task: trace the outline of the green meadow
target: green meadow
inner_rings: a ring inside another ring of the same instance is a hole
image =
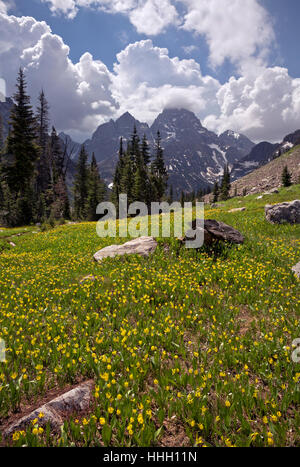
[[[215,251],[205,248],[198,251],[184,249],[175,238],[159,240],[159,247],[149,259],[136,256],[109,258],[97,264],[92,255],[103,247],[127,240],[115,238],[102,239],[97,236],[95,223],[63,225],[41,233],[36,226],[12,230],[0,228],[0,338],[5,341],[6,361],[0,364],[0,432],[16,414],[26,412],[26,407],[37,408],[51,390],[62,391],[92,378],[95,383],[90,409],[66,419],[60,432],[51,431],[49,427],[42,427],[42,415],[26,431],[16,432],[8,439],[2,438],[2,444],[22,446],[300,446],[300,364],[293,361],[293,341],[300,337],[300,292],[299,281],[290,269],[300,260],[300,225],[271,225],[265,221],[264,204],[300,199],[300,185],[295,185],[257,201],[257,195],[232,199],[213,209],[206,207],[206,217],[223,221],[239,230],[247,238],[241,246],[225,246]],[[247,207],[245,212],[227,213],[231,208]],[[16,247],[10,247],[9,241],[15,242]]]

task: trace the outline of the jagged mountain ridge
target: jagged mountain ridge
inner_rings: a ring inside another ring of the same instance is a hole
[[[150,128],[147,123],[140,122],[127,112],[115,121],[111,120],[104,124],[99,126],[91,138],[84,143],[89,156],[94,152],[102,175],[108,184],[112,183],[114,170],[118,158],[119,142],[122,135],[125,145],[131,136],[135,124],[141,139],[145,133],[152,149],[153,147],[157,132],[160,131],[165,160],[169,175],[169,183],[178,194],[182,190],[189,192],[214,183],[215,179],[221,176],[226,163],[232,165],[240,160],[250,152],[254,145],[247,137],[229,130],[219,136],[203,127],[200,121],[193,112],[183,109],[165,109],[154,121]]]

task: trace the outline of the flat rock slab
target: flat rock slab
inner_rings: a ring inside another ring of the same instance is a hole
[[[267,221],[273,224],[280,224],[286,222],[290,224],[300,224],[300,200],[295,200],[291,202],[286,202],[274,205],[265,205],[265,215]]]
[[[147,257],[156,250],[158,245],[156,241],[153,237],[145,237],[140,237],[130,241],[121,245],[112,245],[102,249],[94,255],[94,259],[98,262],[105,258],[126,255],[137,254],[142,256]]]
[[[235,244],[240,244],[244,243],[244,237],[239,231],[228,225],[220,221],[209,219],[204,219],[204,244],[209,245],[216,241],[221,241],[230,243]],[[185,237],[183,241],[191,240],[196,237],[193,231],[197,229],[202,229],[201,225],[202,221],[197,219],[192,222],[191,226],[193,230],[187,232]]]
[[[300,279],[300,262],[296,264],[292,269],[292,270],[299,279]]]
[[[48,422],[52,428],[57,429],[63,424],[64,415],[68,413],[79,412],[88,409],[90,403],[92,390],[94,385],[93,381],[88,381],[84,383],[60,396],[43,405],[29,414],[21,418],[7,429],[4,433],[6,437],[17,431],[25,429],[33,420],[37,418],[39,419],[39,424],[45,426]],[[40,420],[39,418],[39,413],[45,415]]]

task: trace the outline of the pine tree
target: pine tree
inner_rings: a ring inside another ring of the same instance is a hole
[[[70,219],[70,206],[67,191],[66,184],[63,175],[60,175],[57,181],[54,186],[53,190],[54,196],[54,200],[51,206],[51,212],[50,217],[57,219]]]
[[[220,190],[221,200],[227,200],[229,197],[231,187],[230,178],[230,173],[228,164],[226,164],[225,168],[224,166],[224,171],[222,179],[221,186]]]
[[[144,163],[144,160],[141,154],[137,154],[136,159],[136,168],[134,176],[134,181],[132,189],[132,195],[133,201],[138,201],[146,203],[148,202],[148,185],[149,181],[148,177],[147,168]]]
[[[52,129],[49,147],[47,151],[47,158],[50,169],[49,173],[50,179],[50,188],[44,192],[43,201],[47,206],[50,206],[50,216],[55,219],[66,218],[70,218],[70,206],[67,189],[66,182],[65,152],[62,147],[62,143],[54,127]]]
[[[184,191],[181,191],[181,195],[180,200],[181,206],[184,207],[185,199],[185,195]]]
[[[282,173],[282,186],[284,187],[288,187],[292,185],[292,176],[290,172],[289,171],[287,166],[285,166]]]
[[[151,158],[150,159],[150,154],[148,142],[145,133],[143,137],[141,149],[144,162],[145,166],[148,166],[150,162]]]
[[[126,194],[127,196],[128,202],[129,204],[133,202],[133,190],[134,172],[132,159],[132,155],[133,155],[132,151],[127,151],[124,156],[123,159],[123,167],[120,179],[120,193],[122,194]]]
[[[213,194],[213,203],[217,203],[218,201],[220,192],[218,182],[216,181],[214,185]]]
[[[87,210],[88,184],[89,183],[88,176],[88,171],[87,162],[88,156],[83,145],[81,149],[75,175],[73,188],[74,194],[74,204],[75,218],[81,220],[85,219],[87,215]]]
[[[98,204],[104,200],[105,194],[105,185],[102,181],[99,172],[96,159],[93,152],[91,164],[89,168],[88,187],[87,211],[88,220],[93,221],[99,220],[96,212]]]
[[[48,143],[49,121],[49,106],[47,101],[45,97],[44,91],[41,91],[39,98],[39,104],[37,109],[37,113],[36,117],[38,126],[38,142],[40,149],[40,153],[39,158],[37,162],[37,178],[36,182],[37,188],[37,194],[42,193],[49,189],[50,183],[50,169],[48,157]]]
[[[154,181],[155,186],[157,194],[157,199],[154,201],[160,201],[163,197],[165,193],[167,187],[167,183],[168,177],[166,168],[164,162],[163,154],[163,150],[161,146],[161,138],[159,130],[157,133],[157,138],[155,142],[155,156],[154,160],[152,164],[152,170],[155,176]]]
[[[117,165],[115,170],[113,182],[113,186],[112,190],[111,199],[115,206],[118,214],[119,204],[119,197],[121,193],[121,185],[120,187],[124,166],[124,154],[123,143],[123,139],[121,136],[120,140],[119,157]]]
[[[170,184],[169,195],[168,200],[169,204],[172,204],[174,199],[173,188],[172,184],[171,186]]]
[[[203,191],[200,187],[197,193],[197,198],[200,202],[203,198],[204,193]]]
[[[58,180],[64,173],[64,156],[62,148],[61,141],[56,131],[55,127],[52,127],[52,130],[50,140],[50,153],[49,157],[51,170],[50,171],[52,186],[56,184]]]
[[[137,131],[136,125],[134,125],[133,133],[131,137],[130,146],[129,144],[131,158],[134,168],[135,171],[135,167],[138,157],[139,159],[140,153],[140,141]]]
[[[17,80],[17,91],[14,97],[15,104],[12,110],[11,117],[11,129],[7,143],[7,149],[8,153],[12,158],[12,162],[7,169],[7,178],[10,192],[16,203],[17,215],[16,224],[27,224],[33,221],[33,207],[34,203],[33,190],[34,186],[33,182],[35,166],[38,156],[38,147],[36,143],[37,131],[36,120],[34,116],[30,102],[30,98],[25,91],[27,87],[23,70],[20,68]]]

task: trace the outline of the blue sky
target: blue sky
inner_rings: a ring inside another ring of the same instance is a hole
[[[4,37],[0,43],[0,72],[7,82],[8,93],[12,93],[14,74],[19,66],[23,66],[28,76],[30,92],[34,95],[39,87],[46,88],[57,125],[81,139],[92,132],[99,123],[118,116],[122,111],[129,110],[138,118],[150,123],[165,106],[184,106],[195,112],[208,128],[220,133],[228,125],[236,131],[243,132],[255,140],[268,139],[274,141],[300,126],[300,90],[299,30],[300,0],[138,0],[36,0],[0,0],[0,12],[7,16],[2,17]],[[54,85],[47,71],[47,57],[52,66],[50,75],[59,77]],[[70,100],[66,110],[62,113],[61,104],[62,96]],[[30,29],[22,17],[33,17]],[[74,118],[74,111],[79,112],[78,118]]]
[[[148,38],[145,34],[138,34],[134,27],[130,22],[127,17],[121,14],[109,14],[89,9],[80,9],[75,19],[71,20],[60,14],[54,15],[49,9],[48,5],[37,0],[14,0],[15,8],[10,11],[18,16],[32,16],[38,20],[47,22],[54,33],[60,35],[70,47],[70,56],[73,61],[78,61],[81,55],[87,51],[91,52],[95,59],[101,59],[111,70],[116,58],[116,54],[130,43]],[[291,76],[300,77],[300,59],[299,55],[300,33],[299,23],[300,19],[300,0],[261,0],[260,3],[268,10],[271,15],[276,35],[277,43],[272,50],[270,60],[273,65],[281,65],[287,67]],[[216,70],[209,67],[207,63],[208,50],[205,41],[202,37],[195,37],[192,33],[180,30],[171,26],[166,31],[153,39],[154,45],[168,48],[171,56],[177,56],[181,58],[188,58],[183,48],[192,45],[196,47],[188,56],[198,61],[204,74],[208,73],[216,77],[223,82],[235,72],[234,68],[228,62]]]

